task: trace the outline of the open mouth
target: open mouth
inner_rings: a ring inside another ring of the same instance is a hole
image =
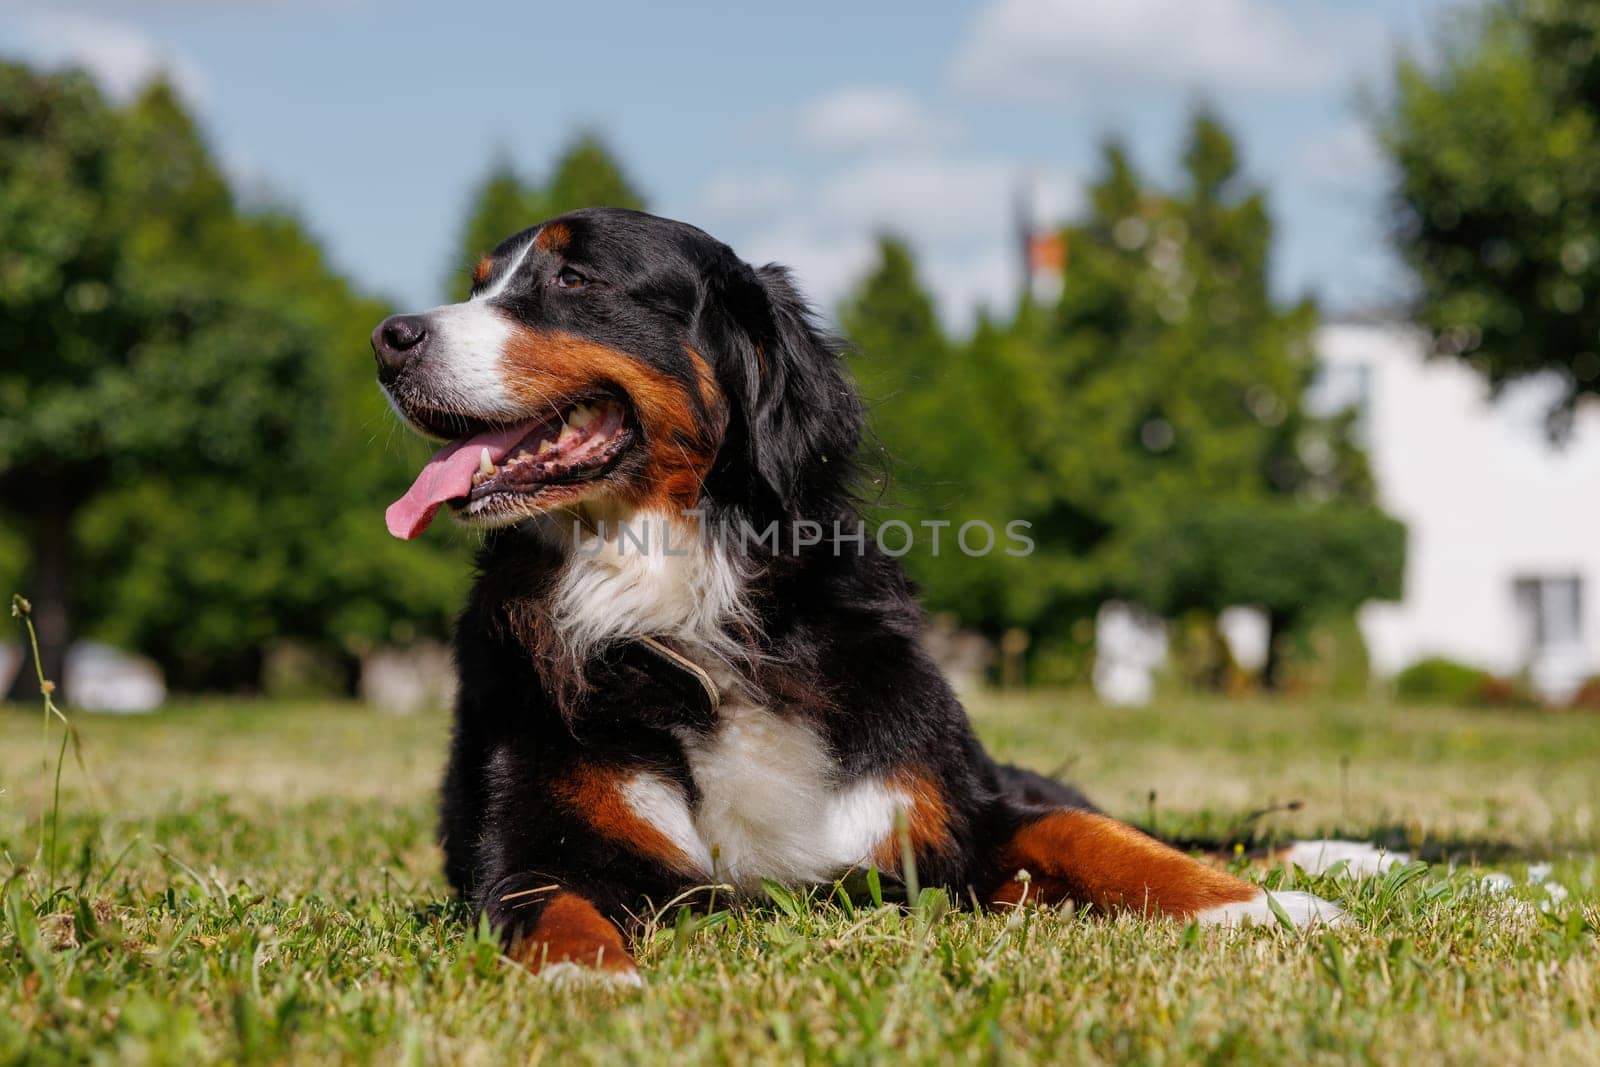
[[[389,531],[398,538],[411,539],[427,528],[440,506],[447,504],[461,517],[481,521],[509,519],[553,506],[577,495],[574,489],[602,478],[612,470],[633,439],[624,404],[613,397],[568,403],[544,419],[487,428],[452,441],[431,458],[408,491],[385,513]]]
[[[470,491],[465,498],[451,499],[451,505],[462,511],[499,493],[538,493],[549,487],[590,481],[604,474],[628,441],[623,405],[613,400],[601,400],[591,404],[579,403],[531,428],[514,446],[499,455],[488,445],[480,445]]]

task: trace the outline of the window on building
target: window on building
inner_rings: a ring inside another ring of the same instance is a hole
[[[1583,638],[1583,583],[1580,577],[1572,575],[1518,577],[1514,583],[1514,594],[1524,620],[1530,653],[1537,655],[1554,650],[1567,649],[1580,644]]]

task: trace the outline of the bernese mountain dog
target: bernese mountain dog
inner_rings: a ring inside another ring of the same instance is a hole
[[[386,517],[395,537],[415,538],[443,505],[460,522],[485,529],[476,582],[454,636],[459,692],[439,828],[449,881],[490,921],[511,956],[545,977],[639,982],[629,936],[651,909],[714,887],[738,894],[760,892],[763,881],[815,886],[875,867],[886,882],[906,874],[980,907],[1072,903],[1101,911],[1125,909],[1206,923],[1337,920],[1340,909],[1310,894],[1266,891],[1103,814],[1071,787],[991,759],[920,640],[924,617],[899,562],[866,536],[852,478],[865,415],[840,353],[781,266],[754,267],[697,227],[632,211],[604,208],[572,212],[511,236],[476,264],[467,301],[384,320],[371,335],[382,387],[398,414],[419,433],[445,443]]]

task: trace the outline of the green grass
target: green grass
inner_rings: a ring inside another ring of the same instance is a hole
[[[1305,1061],[1600,1062],[1600,772],[1600,718],[1328,704],[1175,701],[1153,711],[1113,711],[1070,695],[983,700],[979,729],[998,752],[1047,771],[1060,765],[1113,811],[1177,835],[1265,839],[1334,830],[1408,844],[1435,862],[1374,879],[1312,878],[1308,887],[1349,907],[1358,922],[1337,931],[1203,930],[1174,923],[1032,911],[1011,915],[942,914],[936,898],[909,912],[831,894],[743,903],[705,917],[664,913],[641,947],[644,991],[551,991],[504,961],[448,897],[431,840],[434,786],[447,727],[444,717],[388,718],[347,706],[195,705],[135,720],[77,716],[87,776],[69,757],[62,783],[56,885],[47,885],[46,838],[56,740],[44,745],[38,713],[0,712],[0,1062],[376,1061],[382,1063],[620,1062]],[[1564,902],[1525,881],[1528,862],[1551,860]],[[1478,886],[1487,869],[1513,874],[1516,888],[1499,897]],[[1292,800],[1304,806],[1247,824],[1242,815]],[[1305,888],[1308,879],[1281,869],[1252,875]]]

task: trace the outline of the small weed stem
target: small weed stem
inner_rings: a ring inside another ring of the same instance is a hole
[[[57,844],[58,840],[61,779],[67,745],[73,731],[70,723],[54,702],[55,682],[44,676],[36,630],[31,615],[31,604],[22,594],[14,594],[12,600],[12,615],[20,620],[28,636],[34,669],[39,685],[43,707],[41,769],[46,776],[53,777],[52,801],[48,817],[48,837],[45,836],[45,820],[41,814],[41,838],[40,849],[43,853],[47,874],[46,898],[53,897],[55,890]],[[59,720],[63,727],[63,735],[57,752],[53,776],[49,764],[49,735],[52,717]]]

